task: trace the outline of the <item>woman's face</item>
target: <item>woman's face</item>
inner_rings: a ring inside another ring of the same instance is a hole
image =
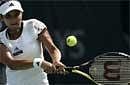
[[[21,27],[22,17],[22,12],[21,12],[17,10],[12,10],[14,11],[11,11],[5,15],[4,14],[3,19],[5,23],[8,27],[9,29],[14,30]]]

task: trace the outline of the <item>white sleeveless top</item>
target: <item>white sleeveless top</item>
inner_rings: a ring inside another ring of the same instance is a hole
[[[0,38],[3,43],[8,47],[16,59],[22,59],[33,60],[31,59],[38,57],[36,58],[42,57],[43,59],[43,51],[41,45],[42,44],[37,41],[38,35],[42,30],[46,27],[45,24],[35,19],[29,19],[31,20],[27,20],[23,21],[23,28],[22,33],[19,38],[18,38],[15,40],[10,40],[7,38],[7,34],[6,33],[7,29],[0,33]],[[6,69],[7,75],[7,81],[8,85],[48,85],[48,83],[47,74],[42,70],[44,69],[38,68],[40,69],[32,68],[24,70],[11,70],[11,69],[7,67],[7,71]]]

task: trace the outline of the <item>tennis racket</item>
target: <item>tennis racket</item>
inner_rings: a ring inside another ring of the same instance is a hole
[[[104,53],[95,57],[94,59],[77,66],[67,67],[64,69],[69,73],[75,73],[80,75],[83,76],[89,80],[94,84],[92,85],[101,85],[99,84],[104,85],[128,85],[128,83],[130,80],[130,56],[127,54],[120,52],[106,52],[108,53]],[[80,69],[84,69],[82,68],[89,68],[89,74],[86,73],[80,70]]]

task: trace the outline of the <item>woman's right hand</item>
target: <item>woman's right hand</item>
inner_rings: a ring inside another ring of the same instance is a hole
[[[45,70],[43,71],[49,74],[55,73],[56,71],[56,67],[51,63],[45,60],[43,60],[41,67]]]

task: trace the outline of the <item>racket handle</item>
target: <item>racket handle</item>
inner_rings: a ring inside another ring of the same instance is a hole
[[[72,72],[72,70],[79,69],[79,66],[74,66],[76,67],[65,67],[65,71],[70,72]]]
[[[65,70],[69,72],[73,72],[71,71],[74,70],[78,69],[76,70],[84,68],[89,68],[92,62],[94,62],[94,60],[91,60],[78,66],[68,67],[70,66],[66,67],[65,66]]]

